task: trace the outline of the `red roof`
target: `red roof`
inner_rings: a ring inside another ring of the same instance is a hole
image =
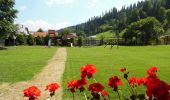
[[[70,38],[76,38],[77,37],[76,33],[70,33],[65,37]]]
[[[54,37],[58,36],[58,32],[57,32],[54,30],[48,30],[48,33],[50,37]]]
[[[45,32],[34,32],[34,35],[33,33],[34,37],[39,37],[37,36],[44,37],[48,34]]]

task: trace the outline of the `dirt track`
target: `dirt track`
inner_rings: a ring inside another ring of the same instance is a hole
[[[59,48],[56,53],[51,60],[50,59],[48,63],[40,73],[35,76],[32,80],[9,85],[10,84],[4,84],[0,85],[0,100],[28,100],[28,98],[24,97],[23,96],[23,89],[27,88],[28,87],[33,85],[37,86],[41,89],[42,93],[41,92],[42,96],[38,99],[40,100],[44,100],[49,96],[47,91],[44,91],[46,85],[53,82],[57,82],[61,83],[62,81],[62,76],[64,72],[65,66],[65,64],[67,56],[66,48]],[[62,96],[63,92],[61,87],[56,93],[56,97],[52,99],[58,100],[62,100]]]

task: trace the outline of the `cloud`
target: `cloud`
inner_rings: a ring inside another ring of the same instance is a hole
[[[19,10],[22,11],[23,11],[27,10],[27,6],[24,5],[20,7]]]
[[[57,30],[62,28],[67,27],[71,25],[71,23],[67,22],[59,23],[55,24],[51,24],[43,20],[39,20],[33,21],[34,20],[29,20],[23,23],[22,24],[27,27],[28,27],[30,31],[36,31],[40,28],[42,28],[44,30],[53,29]]]
[[[88,0],[88,8],[93,8],[97,5],[98,1],[99,0]]]
[[[50,6],[55,5],[67,4],[71,4],[75,1],[73,0],[44,0],[46,4]]]

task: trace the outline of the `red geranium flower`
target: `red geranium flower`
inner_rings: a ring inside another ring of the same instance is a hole
[[[152,67],[147,70],[147,74],[150,76],[151,76],[155,77],[156,75],[156,71],[157,73],[158,69],[155,65],[154,67]]]
[[[98,83],[92,83],[94,84],[90,84],[88,90],[92,92],[98,92],[96,93],[101,92],[104,90],[104,86],[102,84]]]
[[[87,80],[83,79],[79,80],[77,82],[77,87],[75,88],[79,88],[78,89],[82,87],[83,87],[83,86],[88,84]]]
[[[128,79],[129,84],[133,86],[139,85],[138,84],[138,79],[136,77],[132,77]]]
[[[163,81],[159,79],[156,77],[149,77],[147,78],[146,89],[147,87],[146,93],[148,97],[152,98],[153,96],[160,100],[170,100],[169,98],[170,96],[169,92],[170,88],[170,85],[169,85]]]
[[[147,82],[147,78],[146,77],[142,77],[142,78],[137,79],[137,84],[140,85],[145,85]]]
[[[108,96],[108,92],[106,91],[104,91],[101,93],[103,97]]]
[[[89,83],[84,79],[80,79],[82,80],[72,80],[68,82],[67,81],[67,86],[73,94],[74,91],[75,93],[75,89],[79,89],[81,93],[83,90],[84,92],[84,87],[83,86]]]
[[[91,64],[87,64],[87,65],[81,68],[81,78],[83,78],[84,79],[87,75],[88,79],[89,77],[90,79],[97,70],[95,66]]]
[[[49,92],[54,92],[60,87],[58,83],[54,83],[47,85],[45,90],[49,90]]]
[[[109,78],[108,83],[108,84],[112,89],[113,87],[116,92],[118,87],[119,86],[123,84],[121,80],[121,78],[120,80],[118,76],[116,76]]]
[[[36,86],[32,86],[28,88],[23,91],[25,97],[29,97],[29,100],[36,100],[38,96],[39,97],[41,92]]]
[[[121,72],[125,72],[126,70],[125,66],[124,68],[121,68],[120,70]]]
[[[72,80],[68,82],[67,83],[67,88],[72,89],[74,89],[78,87],[77,85],[77,81],[79,80]],[[73,92],[72,90],[71,92]]]

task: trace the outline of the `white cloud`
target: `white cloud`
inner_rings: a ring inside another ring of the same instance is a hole
[[[98,0],[88,0],[88,8],[92,8],[96,6],[98,2]]]
[[[44,0],[46,4],[50,6],[55,5],[66,4],[70,4],[74,2],[74,0]]]
[[[20,7],[19,10],[22,11],[23,11],[27,10],[27,6],[24,5]]]
[[[28,27],[30,31],[36,31],[40,28],[44,29],[42,30],[55,29],[55,30],[70,26],[72,24],[68,22],[59,23],[55,24],[51,24],[43,20],[39,20],[33,21],[34,20],[29,20],[23,23],[22,24],[27,27]]]

